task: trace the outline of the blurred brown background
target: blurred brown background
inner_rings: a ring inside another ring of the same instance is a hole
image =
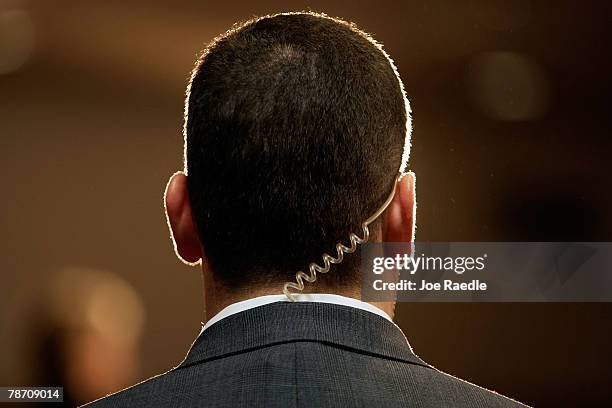
[[[0,344],[0,385],[64,385],[71,403],[91,399],[167,370],[179,363],[200,329],[203,305],[199,271],[180,264],[174,257],[163,213],[162,194],[168,175],[182,167],[182,122],[184,87],[198,50],[236,21],[271,12],[308,8],[352,20],[383,43],[397,64],[412,103],[415,128],[410,166],[418,175],[418,241],[612,241],[612,196],[608,174],[612,150],[610,116],[610,8],[603,2],[561,1],[547,3],[515,0],[373,2],[365,5],[339,1],[185,2],[117,1],[0,1],[0,169],[3,179],[0,206]],[[440,369],[535,406],[602,406],[610,403],[612,304],[401,304],[396,318],[418,355]]]

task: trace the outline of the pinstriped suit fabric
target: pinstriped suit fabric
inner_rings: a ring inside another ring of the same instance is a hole
[[[202,333],[181,365],[167,373],[93,403],[89,407],[350,407],[511,407],[523,405],[497,394],[442,373],[424,362],[414,354],[399,328],[382,317],[366,311],[345,306],[322,303],[295,303],[283,302],[266,305],[230,316],[216,323]]]

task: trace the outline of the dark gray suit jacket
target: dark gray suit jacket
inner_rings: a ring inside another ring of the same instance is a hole
[[[206,329],[193,345],[186,358],[177,368],[132,387],[92,403],[89,407],[363,407],[512,407],[522,405],[505,397],[440,372],[423,361],[414,354],[400,329],[389,321],[375,314],[351,307],[321,303],[299,303],[279,302],[251,309],[225,318]]]

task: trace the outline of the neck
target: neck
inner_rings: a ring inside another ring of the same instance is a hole
[[[281,285],[248,287],[243,289],[230,289],[211,278],[211,274],[204,273],[205,314],[205,321],[207,321],[226,307],[234,303],[266,295],[275,295],[282,294]],[[361,300],[360,288],[337,288],[331,289],[312,285],[306,287],[303,293],[335,294]],[[392,318],[394,317],[395,302],[367,302],[382,310]]]

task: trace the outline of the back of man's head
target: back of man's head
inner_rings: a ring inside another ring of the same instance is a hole
[[[217,39],[205,50],[194,71],[187,96],[185,134],[189,194],[194,217],[207,262],[218,279],[231,289],[256,284],[282,283],[293,278],[296,271],[306,270],[311,261],[320,262],[322,252],[333,253],[336,242],[347,242],[350,232],[361,233],[360,226],[383,202],[391,190],[398,170],[406,164],[410,131],[409,108],[393,63],[371,38],[346,22],[310,13],[292,13],[265,17],[245,23]],[[359,256],[348,256],[343,263],[322,279],[331,287],[355,285],[358,281],[357,266]]]

